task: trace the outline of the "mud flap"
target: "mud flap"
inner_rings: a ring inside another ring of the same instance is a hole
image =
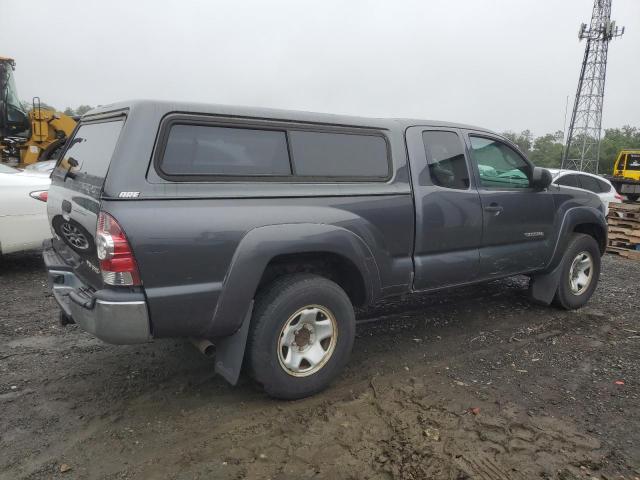
[[[215,372],[220,375],[232,385],[236,385],[240,376],[246,344],[254,303],[252,300],[240,328],[233,334],[218,340],[215,344],[216,348],[215,368]]]
[[[529,295],[532,300],[538,303],[546,305],[550,305],[558,289],[563,265],[563,262],[559,262],[561,263],[553,270],[547,273],[533,275],[530,280],[529,287]]]

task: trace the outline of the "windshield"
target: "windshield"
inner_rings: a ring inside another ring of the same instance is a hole
[[[22,110],[17,91],[13,74],[12,69],[7,69],[6,78],[7,78],[5,99],[8,106],[20,111]],[[18,120],[9,118],[9,120]]]
[[[15,84],[13,73],[13,67],[10,62],[0,62],[0,135],[10,135],[19,133],[29,128],[28,117],[26,111],[22,108]]]

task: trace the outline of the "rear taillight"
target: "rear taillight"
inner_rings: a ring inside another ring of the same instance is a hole
[[[43,202],[47,202],[48,198],[48,191],[46,190],[40,190],[38,191],[34,191],[29,194],[33,199],[39,200]]]
[[[625,198],[621,195],[617,193],[614,194],[616,195],[614,195],[616,199],[622,202],[624,199]]]
[[[107,284],[117,286],[140,286],[141,282],[136,262],[131,248],[124,232],[115,219],[107,213],[100,212],[98,219],[98,223],[96,235],[96,248],[103,280]]]

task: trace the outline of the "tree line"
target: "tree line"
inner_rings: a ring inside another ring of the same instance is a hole
[[[76,109],[70,107],[66,107],[63,111],[64,114],[70,116],[80,116],[94,108],[95,107],[93,107],[89,105],[79,105],[79,106],[75,108]]]
[[[537,137],[534,137],[528,129],[518,133],[511,131],[504,132],[503,135],[517,145],[524,154],[536,165],[549,168],[560,168],[564,149],[563,139],[564,135],[562,131],[558,131]],[[626,125],[620,128],[610,128],[604,130],[604,134],[601,138],[599,173],[612,173],[614,163],[620,150],[629,148],[640,149],[640,128]],[[579,158],[578,146],[582,140],[578,137],[573,143],[570,153],[570,158]]]
[[[81,116],[85,113],[94,108],[93,106],[83,104],[75,108],[70,107],[66,107],[62,112],[66,115],[71,116]],[[25,101],[21,101],[21,105],[25,111],[30,111],[33,107],[32,102]],[[42,109],[52,110],[55,111],[59,111],[58,109],[44,102],[41,102],[40,105]]]

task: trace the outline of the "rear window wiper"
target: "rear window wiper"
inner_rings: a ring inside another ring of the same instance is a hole
[[[70,157],[66,160],[68,164],[68,166],[63,181],[66,181],[68,177],[74,179],[76,175],[70,171],[72,170],[70,169],[78,167],[79,164],[77,160],[72,157]]]

